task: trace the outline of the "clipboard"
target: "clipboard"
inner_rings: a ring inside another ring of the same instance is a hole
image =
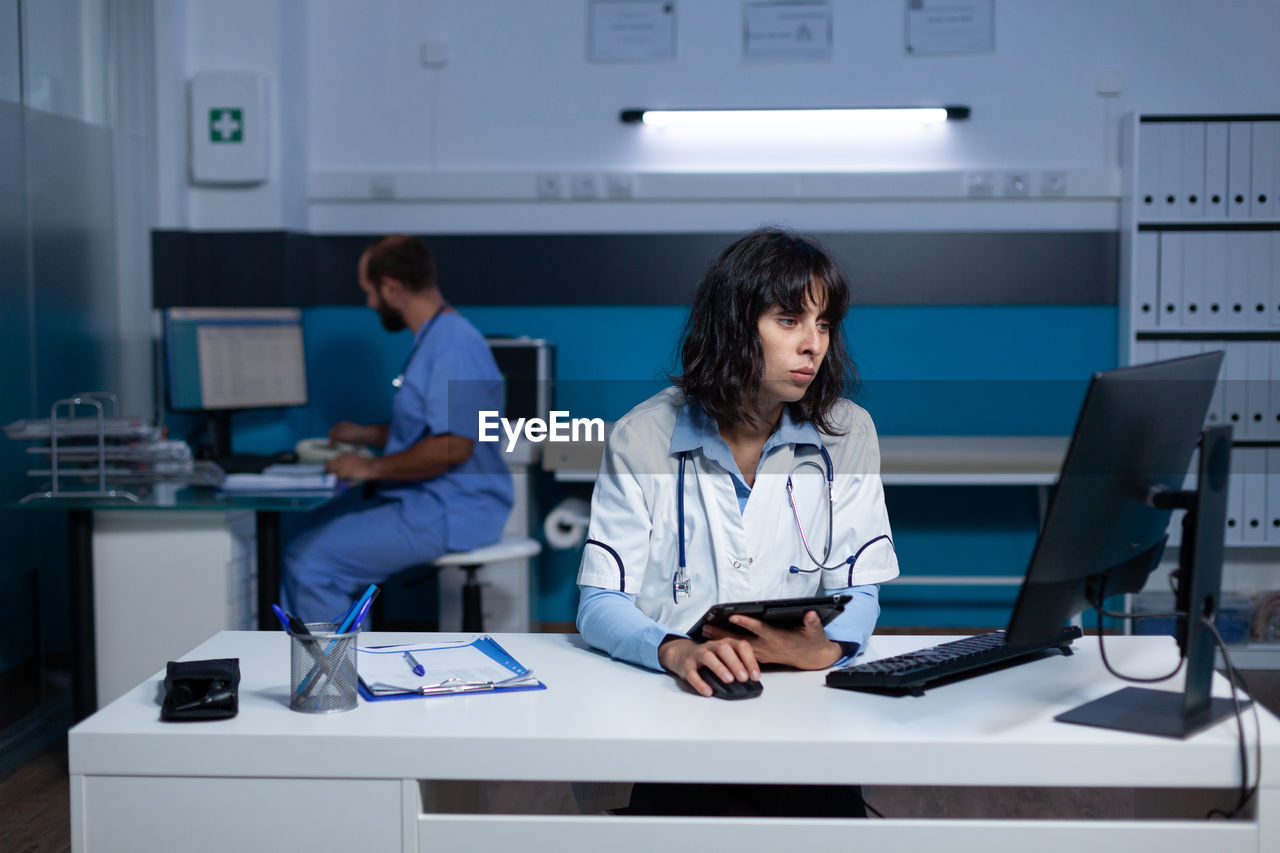
[[[437,644],[406,644],[357,648],[358,692],[367,702],[482,693],[500,693],[547,689],[546,685],[532,676],[532,670],[517,661],[493,637],[483,636],[467,641]],[[407,651],[426,671],[420,676],[415,674],[403,656]]]

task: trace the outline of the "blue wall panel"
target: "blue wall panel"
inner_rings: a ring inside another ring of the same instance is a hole
[[[1116,366],[1116,308],[1109,306],[872,307],[856,307],[846,326],[849,344],[865,384],[859,400],[870,410],[882,434],[1070,434],[1090,373]],[[557,406],[577,416],[615,419],[666,383],[662,375],[675,365],[675,350],[687,311],[680,307],[497,307],[461,306],[461,310],[484,334],[544,337],[557,345]],[[310,308],[304,312],[311,404],[305,408],[236,414],[236,449],[261,453],[291,446],[300,437],[323,435],[336,419],[376,422],[388,416],[392,394],[390,380],[399,373],[412,341],[408,333],[387,334],[368,308]],[[1034,544],[1037,525],[1035,490],[1027,488],[890,487],[886,496],[904,574],[1003,574],[1021,576]],[[883,625],[1003,625],[1017,588],[896,587],[885,587]],[[541,565],[539,615],[544,621],[571,622],[576,606],[577,551],[544,553]],[[588,486],[544,484],[537,495],[544,508],[568,494],[590,495]]]

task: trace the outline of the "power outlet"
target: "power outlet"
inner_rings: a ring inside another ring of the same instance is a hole
[[[972,198],[992,198],[995,194],[996,175],[990,172],[972,172],[966,174],[966,187],[968,196]]]
[[[396,198],[395,183],[395,179],[394,175],[386,174],[375,174],[370,177],[369,188],[370,197],[374,199],[387,200]]]
[[[442,68],[448,65],[450,58],[450,43],[442,40],[429,40],[419,44],[419,60],[421,65],[426,68]]]
[[[1066,197],[1068,188],[1066,171],[1056,170],[1043,172],[1041,176],[1040,189],[1040,194],[1045,197]]]
[[[1003,195],[1010,198],[1027,198],[1030,194],[1030,175],[1026,172],[1009,172],[1004,174]]]
[[[559,199],[563,197],[563,184],[561,176],[557,173],[541,173],[536,176],[535,182],[536,196],[540,199]]]
[[[578,173],[570,176],[569,183],[571,197],[578,200],[593,200],[599,198],[599,190],[596,175],[588,173]]]
[[[605,176],[605,191],[608,198],[613,199],[627,199],[634,197],[634,181],[632,175],[624,173],[610,173]]]

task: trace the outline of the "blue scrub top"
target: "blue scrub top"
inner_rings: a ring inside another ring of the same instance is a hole
[[[475,441],[472,454],[466,462],[426,481],[384,483],[378,492],[385,497],[402,501],[408,522],[421,518],[423,525],[446,519],[445,546],[451,551],[469,550],[498,540],[514,501],[511,476],[503,458],[502,443],[479,443],[479,411],[503,410],[504,382],[484,338],[460,313],[447,312],[420,328],[394,400],[386,454],[401,452],[428,435],[454,434]]]

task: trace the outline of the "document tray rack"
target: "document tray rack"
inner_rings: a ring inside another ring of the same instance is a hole
[[[879,660],[834,669],[827,674],[826,685],[836,688],[922,695],[925,687],[936,685],[940,680],[977,675],[999,665],[1029,662],[1039,658],[1042,652],[1056,649],[1064,655],[1072,655],[1071,642],[1082,635],[1081,628],[1069,626],[1064,628],[1059,636],[1041,645],[1011,647],[1005,643],[1005,631],[998,630]]]

